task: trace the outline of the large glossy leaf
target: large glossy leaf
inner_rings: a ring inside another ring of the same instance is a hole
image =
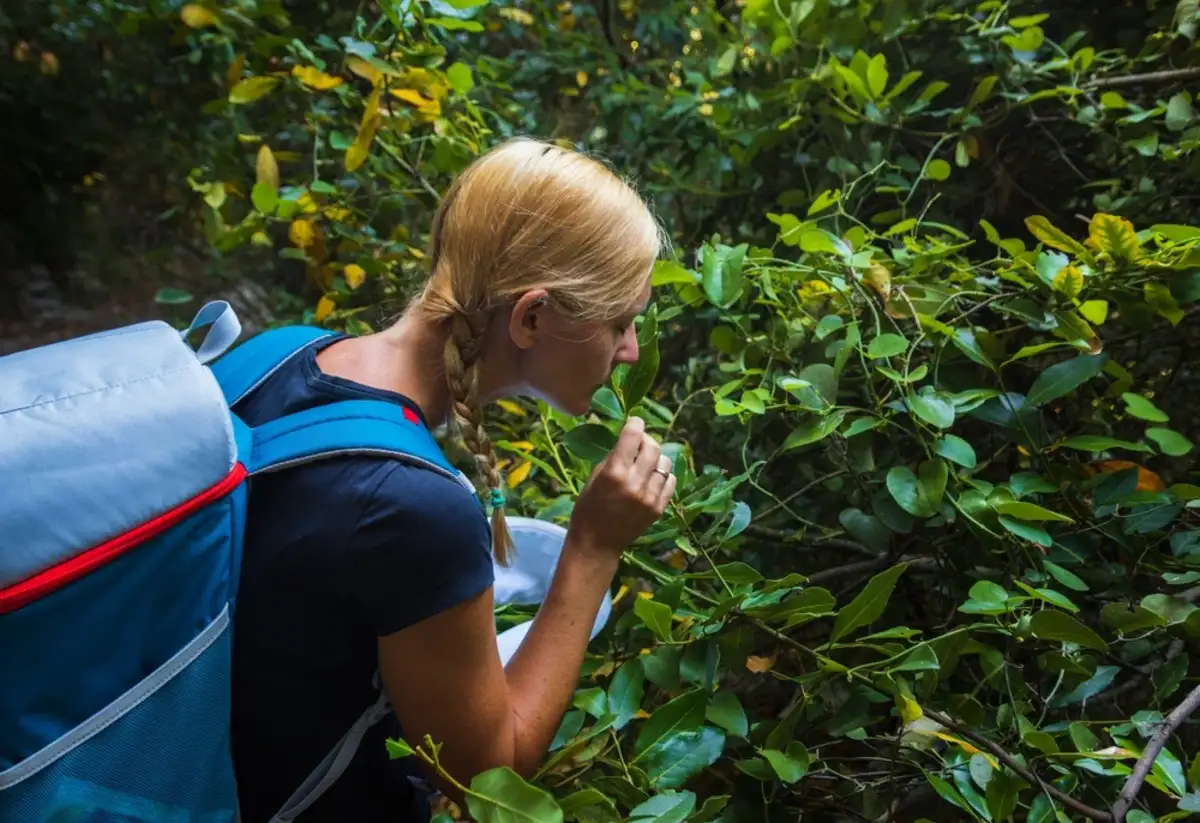
[[[781,780],[785,783],[792,784],[800,780],[807,773],[810,763],[810,756],[805,746],[798,741],[792,741],[788,746],[786,751],[768,749],[762,750],[761,754]]]
[[[945,463],[940,460],[929,460],[921,463],[919,467],[919,476],[906,466],[895,466],[887,473],[886,484],[893,499],[906,512],[917,517],[929,517],[936,513],[943,497],[948,474]]]
[[[705,294],[711,302],[720,307],[728,307],[741,295],[743,288],[743,276],[742,271],[748,245],[742,244],[735,247],[722,245],[705,247],[701,268],[702,283]]]
[[[725,735],[722,730],[709,726],[704,726],[699,729],[671,734],[657,742],[645,752],[642,763],[653,787],[661,789],[678,788],[689,778],[715,763],[722,753],[725,745]]]
[[[508,767],[500,767],[483,772],[472,779],[466,799],[468,809],[474,819],[480,823],[563,823],[563,812],[550,794],[528,783]]]
[[[604,426],[594,423],[589,423],[578,426],[565,434],[563,438],[563,443],[569,451],[584,460],[594,463],[604,460],[616,444],[617,436]]]
[[[659,370],[660,358],[658,343],[658,318],[656,309],[651,309],[644,318],[637,335],[639,351],[639,358],[630,368],[624,379],[621,389],[626,409],[632,409],[645,396],[651,387]]]
[[[632,809],[629,820],[633,823],[683,823],[696,807],[696,795],[689,791],[667,791],[654,796]]]
[[[714,695],[706,711],[706,720],[722,728],[730,734],[744,738],[748,734],[749,728],[748,721],[744,710],[737,696],[733,691],[721,690]]]
[[[1084,383],[1100,374],[1107,360],[1107,355],[1082,355],[1054,364],[1038,375],[1025,398],[1029,404],[1036,407],[1065,396],[1072,392]]]
[[[1094,631],[1067,614],[1051,609],[1045,609],[1036,613],[1031,620],[1030,629],[1035,636],[1042,639],[1072,642],[1084,647],[1102,651],[1108,650],[1107,644]]]
[[[619,729],[625,726],[641,708],[644,689],[645,674],[641,657],[634,657],[621,665],[617,670],[609,686],[607,698],[608,711],[616,716],[615,728]]]
[[[835,642],[856,629],[869,624],[881,616],[890,598],[896,583],[907,567],[907,564],[898,564],[873,576],[861,592],[837,614],[830,639]]]
[[[653,746],[672,735],[698,729],[703,722],[707,703],[707,695],[703,689],[694,689],[675,698],[656,710],[646,722],[637,738],[634,748],[634,762],[641,760]]]

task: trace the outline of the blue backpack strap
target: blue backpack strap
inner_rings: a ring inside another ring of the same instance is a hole
[[[252,337],[213,363],[211,369],[221,387],[227,403],[231,406],[256,387],[288,359],[316,340],[331,336],[335,332],[310,326],[294,325],[266,331]]]
[[[432,435],[412,412],[397,404],[379,400],[347,400],[311,408],[273,420],[254,429],[252,453],[247,468],[251,475],[277,470],[335,455],[346,454],[370,454],[392,456],[452,478],[475,492],[469,480],[449,463]]]

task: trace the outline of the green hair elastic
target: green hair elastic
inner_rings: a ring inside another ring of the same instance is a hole
[[[490,495],[490,501],[492,508],[499,509],[504,507],[505,501],[504,493],[499,489],[492,489]]]

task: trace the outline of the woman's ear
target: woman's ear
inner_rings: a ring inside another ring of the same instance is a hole
[[[515,345],[522,349],[528,349],[546,335],[546,316],[548,307],[549,295],[545,289],[537,289],[524,293],[514,304],[509,320],[509,335]]]

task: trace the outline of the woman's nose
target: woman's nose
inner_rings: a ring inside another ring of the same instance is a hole
[[[638,361],[639,353],[639,349],[635,330],[632,323],[626,331],[619,344],[615,353],[614,359],[617,364],[624,363],[632,364]]]

